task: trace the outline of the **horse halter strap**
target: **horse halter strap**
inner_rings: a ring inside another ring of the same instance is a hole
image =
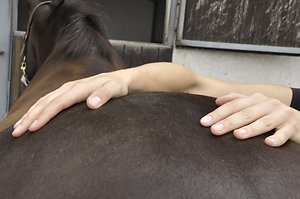
[[[27,48],[28,42],[28,38],[30,34],[31,28],[33,21],[34,16],[38,8],[42,6],[47,4],[51,4],[53,2],[51,1],[44,1],[35,6],[30,16],[29,21],[27,28],[27,29],[23,38],[23,46],[21,52],[21,58],[23,58],[21,64],[20,68],[22,72],[22,76],[21,81],[25,86],[28,86],[29,82],[30,82],[26,73],[26,66],[27,68],[26,59]]]

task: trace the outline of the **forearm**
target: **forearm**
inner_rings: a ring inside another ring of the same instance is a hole
[[[142,66],[130,69],[129,73],[125,72],[129,75],[128,87],[129,93],[142,92],[154,91],[173,92],[187,92],[187,90],[193,87],[197,84],[197,74],[183,67],[176,64],[163,62],[161,63],[154,63],[142,65]]]
[[[279,100],[288,105],[290,105],[292,96],[292,92],[290,88],[284,86],[268,84],[257,84],[235,83],[207,77],[201,75],[193,72],[177,64],[161,62],[163,63],[152,63],[143,65],[139,67],[124,70],[123,79],[126,79],[126,83],[128,86],[129,93],[154,91],[173,92],[185,92],[187,93],[218,97],[234,92],[246,95],[251,95],[255,93],[260,93]]]
[[[278,85],[272,84],[236,84],[237,90],[238,88],[237,92],[246,95],[250,95],[256,93],[260,93],[269,97],[277,99],[284,103],[284,104],[289,105],[291,104],[292,96],[292,91],[289,87],[285,86]]]

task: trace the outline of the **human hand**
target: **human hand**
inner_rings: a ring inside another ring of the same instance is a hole
[[[109,73],[104,73],[90,77],[79,80],[66,83],[59,88],[39,99],[27,112],[14,126],[14,130],[11,134],[15,137],[18,137],[24,134],[28,130],[32,132],[39,130],[44,125],[61,111],[75,104],[86,100],[87,106],[92,109],[98,108],[104,104],[112,98],[117,98],[128,94],[128,83],[126,75],[122,70]]]
[[[216,103],[221,106],[201,119],[200,122],[202,125],[207,127],[211,126],[211,132],[215,135],[221,135],[233,131],[234,136],[239,139],[247,139],[270,131],[274,129],[275,133],[265,139],[265,144],[266,144],[272,147],[278,147],[284,144],[289,139],[299,144],[300,144],[300,112],[284,104],[278,100],[270,98],[258,93],[250,96],[246,96],[234,93],[217,98]]]

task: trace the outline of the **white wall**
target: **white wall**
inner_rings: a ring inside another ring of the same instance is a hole
[[[176,63],[181,64],[197,72],[207,76],[235,82],[262,83],[273,83],[287,85],[293,87],[300,87],[300,56],[295,56],[277,55],[253,53],[239,52],[218,50],[214,50],[191,48],[175,48],[173,56],[173,61]]]

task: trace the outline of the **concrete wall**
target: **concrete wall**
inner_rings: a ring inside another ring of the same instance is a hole
[[[237,82],[260,83],[273,83],[287,85],[293,87],[300,87],[300,56],[275,55],[267,54],[251,53],[231,51],[214,50],[191,48],[175,48],[173,55],[173,62],[184,65],[194,71],[210,77]]]

